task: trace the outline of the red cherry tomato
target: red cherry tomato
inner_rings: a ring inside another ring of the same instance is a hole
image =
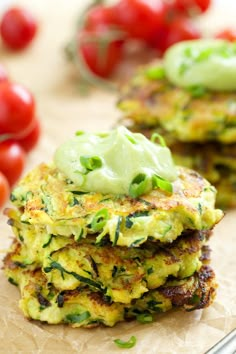
[[[35,107],[34,100],[30,92],[21,85],[13,83],[8,82],[0,84],[0,134],[12,134],[17,137],[21,137],[27,134],[30,130],[32,126],[34,119]]]
[[[25,152],[29,152],[30,151],[35,147],[39,140],[40,134],[41,132],[40,123],[38,119],[36,119],[35,118],[33,127],[32,129],[27,135],[22,138],[15,140],[24,150]]]
[[[25,155],[24,151],[20,146],[20,145],[15,142],[8,140],[0,143],[0,172],[2,172],[6,177],[8,181],[10,186],[14,185],[21,175],[25,165]]]
[[[201,33],[200,32],[194,25],[191,21],[186,18],[178,18],[174,21],[173,21],[171,25],[167,26],[164,28],[162,33],[161,34],[159,33],[156,39],[156,48],[162,53],[164,53],[167,48],[176,43],[185,40],[190,40],[197,39],[201,37]]]
[[[33,17],[31,13],[24,9],[20,8],[14,7],[5,12],[2,19],[0,26],[0,31],[4,44],[11,49],[15,50],[19,50],[27,47],[34,37],[36,33],[37,29],[37,20]]]
[[[99,5],[92,7],[88,12],[86,17],[84,29],[88,30],[96,30],[99,28],[107,28],[107,26],[111,26],[113,25],[112,20],[112,9],[113,8],[102,5]]]
[[[112,73],[119,62],[120,62],[122,54],[122,47],[123,41],[112,41],[104,46],[102,42],[105,37],[105,32],[101,31],[85,31],[85,30],[80,33],[78,46],[81,53],[85,62],[91,71],[95,74],[102,77],[108,77]]]
[[[121,27],[125,31],[130,35],[130,37],[144,40],[148,40],[152,35],[158,28],[163,21],[163,4],[161,1],[143,0],[121,0],[116,4],[112,7],[113,15],[113,22]]]
[[[10,192],[10,188],[7,180],[5,176],[0,172],[0,209],[1,209],[7,200],[9,196]]]
[[[215,34],[215,38],[227,40],[232,42],[236,41],[236,29],[231,29],[227,28],[229,29],[225,29]]]
[[[211,4],[211,0],[174,0],[174,7],[181,12],[185,14],[197,14],[205,12],[209,8]]]
[[[6,71],[4,67],[0,64],[0,83],[8,81],[8,76]]]

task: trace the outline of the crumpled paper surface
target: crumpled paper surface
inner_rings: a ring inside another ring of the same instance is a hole
[[[212,306],[206,310],[192,312],[174,311],[158,316],[155,323],[143,325],[134,322],[118,324],[114,328],[76,329],[61,325],[47,325],[25,319],[18,307],[19,293],[17,288],[8,283],[0,269],[0,353],[44,354],[51,353],[100,353],[107,354],[111,353],[160,354],[202,354],[233,329],[236,325],[236,211],[229,211],[223,220],[215,229],[214,235],[210,240],[212,251],[212,265],[215,271],[219,285],[216,299]],[[85,6],[88,1],[66,0],[59,1],[17,0],[20,5],[24,5],[37,15],[40,22],[39,32],[37,37],[30,48],[20,54],[13,54],[0,47],[1,61],[6,67],[12,79],[25,85],[34,93],[37,105],[37,114],[41,121],[42,127],[42,138],[37,148],[28,156],[26,171],[43,161],[49,162],[55,149],[61,142],[73,135],[76,130],[101,131],[111,128],[121,115],[115,108],[116,94],[99,91],[93,91],[89,96],[81,97],[77,88],[78,83],[75,73],[65,61],[62,54],[63,47],[70,37],[80,7]],[[223,26],[227,17],[227,25],[234,24],[236,4],[233,0],[226,4],[223,0],[221,8],[213,7],[212,11],[203,20],[203,25],[209,29],[215,26]],[[12,234],[5,217],[0,215],[0,258],[3,257],[11,241]],[[120,349],[112,341],[117,338],[127,340],[133,335],[137,336],[137,345],[131,349]]]

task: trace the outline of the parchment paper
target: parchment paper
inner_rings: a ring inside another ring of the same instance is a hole
[[[105,353],[147,353],[170,354],[174,353],[199,354],[203,353],[229,332],[236,327],[236,211],[230,211],[215,229],[214,235],[210,241],[212,250],[212,265],[216,273],[219,286],[216,299],[213,305],[205,310],[188,313],[181,311],[174,311],[158,316],[156,323],[141,325],[135,322],[119,324],[113,328],[81,329],[75,329],[65,326],[47,325],[33,321],[26,320],[18,308],[19,293],[17,288],[8,283],[0,270],[0,353]],[[43,161],[50,161],[56,146],[69,137],[73,135],[75,130],[83,130],[93,131],[109,129],[121,115],[115,109],[116,94],[94,90],[89,96],[83,97],[79,95],[76,77],[71,67],[65,63],[62,53],[63,46],[69,38],[79,10],[88,1],[64,0],[18,0],[19,5],[25,5],[35,13],[40,20],[40,29],[37,38],[29,49],[19,54],[13,54],[0,47],[0,61],[5,64],[13,80],[22,83],[31,89],[36,98],[38,115],[42,124],[42,138],[38,146],[28,157],[26,171]],[[204,17],[201,24],[207,31],[226,26],[235,23],[236,4],[233,0],[223,1],[221,6],[220,0],[208,15]],[[11,230],[6,224],[6,218],[0,215],[0,259],[11,242]],[[112,341],[117,338],[128,340],[132,334],[138,339],[135,347],[131,349],[119,349]]]

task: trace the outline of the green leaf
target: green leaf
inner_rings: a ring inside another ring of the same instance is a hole
[[[106,224],[109,217],[109,214],[107,209],[105,207],[97,212],[93,218],[92,223],[91,221],[91,226],[92,230],[96,232],[101,230]]]
[[[152,134],[151,138],[151,142],[155,143],[156,139],[160,140],[159,141],[159,143],[162,147],[166,147],[166,143],[164,138],[159,134],[155,132],[155,133]]]
[[[114,342],[118,347],[123,348],[131,348],[135,346],[136,342],[136,338],[135,336],[131,336],[131,337],[128,341],[124,341],[120,339],[115,339]]]
[[[71,314],[67,315],[65,319],[67,321],[65,322],[74,323],[80,323],[91,317],[90,313],[87,311],[84,312],[80,314]]]
[[[86,169],[87,172],[92,171],[101,167],[102,165],[102,161],[100,157],[96,156],[80,156],[80,162],[82,166]]]
[[[129,195],[133,198],[135,198],[143,194],[147,191],[147,189],[149,182],[149,177],[145,174],[141,173],[137,175],[132,181],[129,188]]]
[[[172,183],[165,179],[157,175],[153,175],[152,180],[153,189],[154,188],[158,188],[165,191],[172,193],[173,192],[173,188]]]

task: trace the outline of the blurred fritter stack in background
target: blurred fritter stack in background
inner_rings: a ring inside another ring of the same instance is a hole
[[[124,115],[120,122],[134,132],[141,132],[149,138],[155,132],[160,134],[165,138],[167,145],[171,150],[175,163],[196,170],[212,183],[216,188],[218,192],[216,201],[218,206],[224,209],[236,207],[236,91],[223,92],[207,90],[202,86],[194,86],[190,88],[181,88],[171,83],[166,76],[164,66],[159,62],[155,62],[145,67],[141,68],[121,90],[118,106]]]

